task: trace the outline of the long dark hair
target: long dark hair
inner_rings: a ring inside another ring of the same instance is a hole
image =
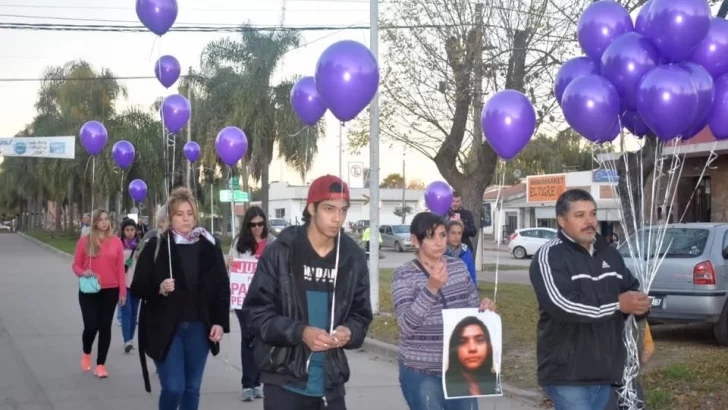
[[[485,361],[473,374],[475,379],[481,387],[481,394],[493,394],[487,390],[492,390],[496,380],[497,376],[493,369],[493,352],[490,334],[486,326],[481,320],[474,316],[468,316],[460,321],[455,327],[451,335],[449,343],[449,352],[448,368],[445,375],[447,385],[460,385],[466,383],[463,374],[468,372],[461,363],[458,354],[458,349],[461,341],[462,335],[466,327],[473,325],[479,326],[483,332],[488,348],[488,354]],[[454,396],[450,388],[448,388],[449,396]]]
[[[268,238],[268,219],[263,209],[257,206],[250,206],[245,214],[242,222],[237,240],[236,250],[241,254],[248,252],[251,254],[255,254],[258,246],[257,241],[253,235],[250,226],[251,220],[256,217],[260,217],[263,218],[264,225],[262,234],[262,238]]]

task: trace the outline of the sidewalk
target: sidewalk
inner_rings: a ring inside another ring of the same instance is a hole
[[[159,385],[153,379],[153,391],[151,395],[144,391],[137,351],[128,356],[122,352],[120,328],[115,325],[111,349],[107,363],[111,378],[99,381],[79,370],[81,322],[77,299],[77,283],[70,269],[71,257],[47,249],[16,234],[0,235],[0,344],[0,410],[106,410],[155,409]],[[389,360],[362,352],[349,352],[352,378],[347,386],[347,402],[349,410],[406,410],[399,387],[396,365]],[[244,403],[239,402],[240,385],[239,332],[236,317],[231,316],[232,333],[224,336],[221,354],[208,361],[203,385],[201,409],[241,409],[262,410],[262,402]],[[535,408],[512,399],[481,400],[481,409],[522,410]]]

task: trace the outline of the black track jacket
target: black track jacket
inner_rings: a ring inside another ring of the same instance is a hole
[[[618,383],[622,378],[626,352],[623,340],[623,333],[626,316],[619,309],[618,296],[623,292],[639,289],[639,282],[626,267],[617,249],[609,245],[603,237],[598,236],[593,246],[593,255],[572,240],[560,230],[557,237],[541,247],[534,256],[530,268],[530,276],[539,304],[539,317],[537,342],[538,376],[540,385],[598,385]]]

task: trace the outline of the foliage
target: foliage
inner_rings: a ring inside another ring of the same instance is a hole
[[[406,216],[414,213],[413,207],[406,205],[404,207],[399,206],[398,208],[397,206],[393,212],[394,214],[395,215],[399,217],[406,217]]]
[[[397,173],[391,173],[384,178],[380,184],[380,188],[399,189],[404,188],[404,179],[401,174]]]
[[[407,181],[407,189],[418,190],[424,190],[426,186],[425,187],[425,183],[420,180],[416,179],[412,180]]]

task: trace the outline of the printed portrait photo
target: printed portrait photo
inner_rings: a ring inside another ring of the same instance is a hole
[[[443,387],[446,399],[488,396],[502,396],[500,369],[502,351],[502,336],[501,317],[495,312],[479,312],[477,308],[468,309],[443,309],[444,342],[443,351]]]

